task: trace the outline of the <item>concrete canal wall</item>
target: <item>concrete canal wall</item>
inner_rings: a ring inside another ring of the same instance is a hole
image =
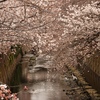
[[[97,52],[92,56],[86,60],[86,62],[81,65],[83,66],[78,66],[78,67],[82,73],[82,74],[85,78],[87,82],[91,85],[92,85],[93,89],[94,87],[100,94],[100,51]]]
[[[86,65],[90,67],[90,69],[94,71],[99,77],[100,75],[100,51],[97,52],[91,57],[87,59]]]
[[[87,60],[86,64],[84,65],[85,71],[84,69],[84,74],[83,74],[86,78],[87,81],[100,93],[100,52],[96,52],[95,55],[94,55],[88,59]]]
[[[12,76],[17,64],[20,62],[22,56],[25,51],[25,47],[23,52],[22,48],[19,46],[15,47],[11,47],[16,50],[15,54],[10,52],[12,51],[10,49],[7,53],[7,55],[3,54],[0,55],[0,80],[1,82],[9,84],[10,80],[11,80]]]

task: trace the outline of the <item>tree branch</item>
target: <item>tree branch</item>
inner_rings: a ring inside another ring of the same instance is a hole
[[[0,4],[2,2],[8,1],[6,0],[0,0]]]

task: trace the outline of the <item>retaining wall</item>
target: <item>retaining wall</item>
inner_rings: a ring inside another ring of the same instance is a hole
[[[0,81],[4,83],[9,84],[10,80],[11,80],[12,76],[17,64],[20,62],[22,55],[22,49],[23,48],[20,47],[16,48],[16,53],[14,54],[11,53],[11,51],[10,49],[7,53],[7,55],[3,54],[0,55]]]
[[[82,74],[85,78],[87,82],[91,85],[92,85],[92,87],[96,89],[98,92],[99,94],[100,92],[100,52],[99,51],[94,54],[94,55],[87,59],[88,60],[84,63],[83,64],[81,60],[81,65],[83,66],[78,66],[78,67],[82,73]]]

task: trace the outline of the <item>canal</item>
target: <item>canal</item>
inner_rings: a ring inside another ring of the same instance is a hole
[[[47,55],[40,55],[40,56],[36,58],[36,65],[32,64],[32,59],[31,62],[30,61],[28,65],[30,65],[25,69],[27,69],[27,73],[26,77],[27,83],[20,86],[19,91],[19,95],[18,95],[20,100],[64,100],[68,99],[68,98],[64,92],[62,91],[66,88],[64,87],[67,87],[66,82],[63,81],[63,82],[59,79],[60,75],[59,72],[58,74],[56,68],[52,66],[52,57],[51,57]],[[26,91],[23,90],[24,86],[27,86],[28,88],[28,90]],[[33,58],[32,57],[31,54],[29,57]],[[28,57],[27,55],[26,57]]]
[[[66,71],[66,74],[62,75],[57,71],[56,66],[52,66],[53,58],[52,56],[46,55],[40,55],[40,56],[36,58],[36,60],[35,65],[33,62],[32,57],[33,58],[31,54],[27,54],[24,58],[23,62],[21,63],[24,65],[24,72],[22,71],[23,68],[22,68],[21,64],[18,65],[16,70],[15,75],[10,85],[13,85],[11,86],[12,92],[17,92],[19,100],[91,100],[90,97],[84,90],[81,86],[78,86],[76,81],[74,80],[73,79],[72,74]],[[26,85],[28,89],[26,90],[24,90],[24,88]],[[24,77],[25,81],[23,81],[23,72],[24,74]],[[29,63],[27,64],[23,64],[27,62]],[[25,65],[26,65],[28,66],[25,67]],[[27,57],[27,61],[26,59]]]

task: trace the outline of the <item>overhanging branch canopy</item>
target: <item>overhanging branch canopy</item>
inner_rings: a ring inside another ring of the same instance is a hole
[[[0,4],[2,2],[8,1],[6,0],[0,0]]]

